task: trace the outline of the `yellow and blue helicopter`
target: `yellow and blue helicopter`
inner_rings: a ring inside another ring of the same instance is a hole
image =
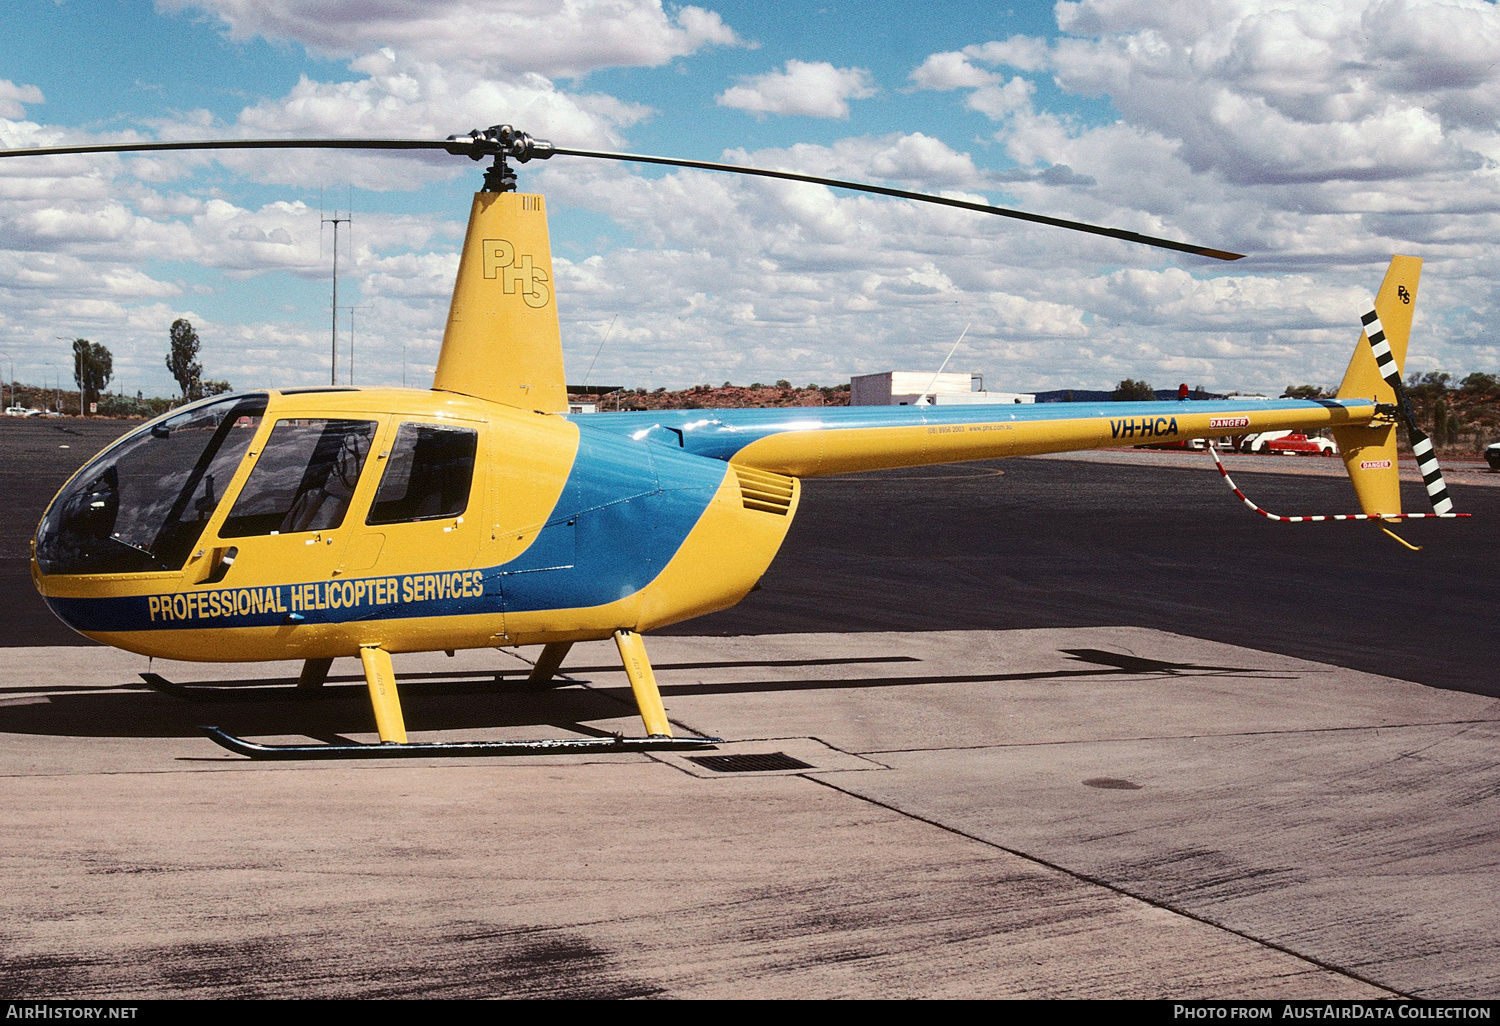
[[[517,192],[509,163],[562,155],[673,165],[788,179],[976,210],[1218,259],[1238,254],[956,199],[779,171],[650,156],[566,149],[501,126],[443,140],[330,140],[143,143],[0,151],[0,156],[200,149],[287,148],[434,149],[494,162],[474,200],[432,389],[289,388],[216,396],[181,408],[126,434],[80,469],[51,502],[32,540],[33,577],[48,605],[71,628],[100,643],[155,657],[217,661],[302,660],[299,689],[321,687],[334,657],[360,657],[381,743],[263,745],[205,727],[229,749],[257,758],[421,756],[702,747],[718,739],[674,737],[641,639],[654,629],[731,606],[752,590],[775,556],[798,509],[800,478],[832,474],[1299,428],[1333,430],[1363,512],[1329,518],[1389,522],[1413,516],[1455,517],[1430,445],[1417,426],[1400,377],[1417,292],[1420,259],[1394,258],[1335,399],[707,410],[569,416],[544,198]],[[614,638],[646,728],[644,738],[410,743],[404,725],[391,657],[408,652],[542,645],[529,683],[547,687],[575,642]],[[1407,423],[1435,512],[1402,514],[1397,473],[1396,424]]]

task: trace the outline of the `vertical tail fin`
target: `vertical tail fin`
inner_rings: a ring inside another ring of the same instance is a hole
[[[1394,256],[1376,298],[1374,316],[1366,315],[1365,328],[1337,393],[1337,398],[1363,398],[1394,406],[1399,400],[1396,392],[1407,349],[1421,269],[1421,258]],[[1367,514],[1401,514],[1395,424],[1393,420],[1382,424],[1333,428],[1333,433],[1363,512]]]
[[[567,398],[544,198],[540,195],[486,191],[475,194],[433,387],[526,409],[565,413]]]

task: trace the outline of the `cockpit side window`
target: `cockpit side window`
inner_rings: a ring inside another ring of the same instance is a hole
[[[394,524],[460,516],[466,509],[472,484],[478,433],[472,429],[432,424],[402,423],[367,520],[370,525]]]
[[[372,421],[319,419],[286,419],[277,421],[252,472],[218,534],[224,538],[331,530],[341,526],[370,448],[377,424]]]

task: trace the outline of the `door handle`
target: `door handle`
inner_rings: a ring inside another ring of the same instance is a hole
[[[215,549],[212,557],[211,570],[202,583],[209,584],[216,584],[222,581],[232,567],[239,551],[235,545],[225,549]]]

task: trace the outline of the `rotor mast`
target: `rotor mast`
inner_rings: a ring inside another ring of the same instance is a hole
[[[479,160],[493,157],[481,189],[474,196],[433,387],[527,410],[554,413],[568,410],[553,269],[543,195],[516,192],[516,175],[507,162],[510,157],[522,162],[551,155],[553,147],[505,125],[448,139],[449,151]]]

